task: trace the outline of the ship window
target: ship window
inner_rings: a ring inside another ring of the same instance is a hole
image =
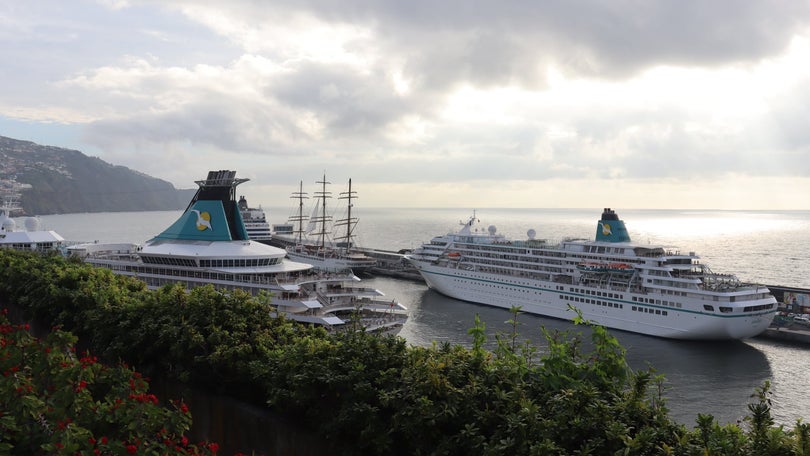
[[[720,306],[722,307],[719,307],[720,312],[724,313],[728,313],[732,312],[733,309],[730,307]]]
[[[714,311],[714,310],[713,306],[709,305],[705,305],[703,306],[704,310],[709,311]]]

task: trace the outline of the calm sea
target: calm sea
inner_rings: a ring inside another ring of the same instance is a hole
[[[744,341],[702,343],[667,340],[615,331],[615,335],[626,349],[628,361],[636,369],[652,367],[666,378],[664,393],[673,418],[687,425],[693,425],[698,413],[711,413],[722,423],[735,422],[747,414],[747,405],[756,387],[769,380],[772,384],[774,415],[778,423],[791,426],[799,416],[810,420],[810,347],[791,345],[758,338]],[[810,288],[810,211],[717,211],[617,210],[635,241],[681,248],[685,252],[696,252],[715,272],[736,274],[742,280],[765,284]],[[469,345],[467,330],[473,325],[474,314],[479,314],[493,342],[496,333],[509,331],[510,314],[504,310],[462,302],[439,295],[420,283],[375,277],[366,282],[409,307],[411,318],[399,334],[414,345],[428,345],[437,340]],[[357,243],[362,246],[391,250],[415,248],[432,237],[455,230],[460,221],[465,221],[473,214],[473,210],[445,209],[355,209],[352,213],[360,218]],[[43,228],[55,230],[69,241],[142,242],[157,234],[176,220],[181,211],[117,213],[69,214],[40,217]],[[478,209],[476,215],[485,227],[494,226],[497,231],[513,238],[524,238],[528,229],[535,229],[538,238],[557,241],[565,237],[593,238],[601,209]],[[519,318],[521,338],[534,342],[543,351],[545,344],[540,328],[578,331],[582,329],[563,321],[522,314]],[[289,214],[289,208],[265,208],[270,223],[284,222]]]

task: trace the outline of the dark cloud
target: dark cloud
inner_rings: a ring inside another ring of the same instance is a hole
[[[406,56],[413,77],[426,82],[425,86],[435,89],[435,82],[444,81],[443,87],[462,80],[484,85],[493,85],[522,81],[530,85],[543,77],[536,69],[544,63],[552,63],[573,75],[596,77],[623,77],[654,65],[720,66],[736,62],[753,62],[783,50],[797,31],[807,28],[810,11],[810,4],[803,2],[756,0],[667,0],[643,2],[632,0],[587,1],[583,0],[447,1],[418,0],[402,2],[312,0],[308,2],[273,3],[278,10],[304,11],[328,21],[373,26],[378,37],[389,51]]]

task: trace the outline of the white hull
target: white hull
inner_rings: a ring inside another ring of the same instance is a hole
[[[615,292],[614,298],[598,297],[594,293],[605,293],[604,289],[579,285],[565,284],[442,267],[411,259],[412,263],[418,268],[429,287],[442,294],[456,299],[508,309],[514,306],[520,306],[522,312],[572,321],[577,314],[568,308],[569,304],[582,312],[583,318],[592,322],[609,328],[666,338],[703,340],[726,339],[743,339],[758,335],[768,327],[775,311],[729,315],[701,311],[704,301],[686,302],[679,308],[634,302],[633,297],[643,297],[629,292]],[[747,305],[760,305],[775,302],[771,297],[757,301],[749,301]]]
[[[287,248],[287,257],[291,260],[311,265],[315,268],[327,272],[340,272],[351,271],[356,274],[361,274],[376,264],[375,260],[365,256],[344,255],[338,252],[334,252],[328,256],[319,255],[315,253],[300,252],[293,248]]]

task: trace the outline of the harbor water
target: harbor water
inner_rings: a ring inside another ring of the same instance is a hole
[[[683,424],[693,426],[698,413],[713,414],[721,423],[736,422],[748,413],[747,405],[756,388],[770,380],[774,415],[777,422],[791,427],[799,417],[810,419],[810,347],[757,338],[741,341],[713,342],[692,342],[669,340],[617,331],[612,331],[627,351],[628,362],[635,369],[653,368],[665,378],[663,393],[672,417]],[[714,272],[736,274],[741,280],[763,284],[810,288],[810,211],[721,211],[625,210],[614,208],[624,221],[634,241],[680,248],[684,252],[696,252]],[[477,313],[485,324],[489,339],[494,345],[495,333],[510,333],[511,327],[505,322],[512,317],[506,310],[458,301],[429,290],[423,283],[379,277],[363,280],[409,307],[411,317],[399,334],[411,344],[418,345],[446,342],[470,345],[468,331]],[[456,230],[459,222],[467,220],[473,213],[472,209],[395,209],[357,208],[353,211],[359,218],[356,243],[360,246],[395,251],[415,248],[434,236]],[[56,231],[69,241],[125,242],[141,243],[157,234],[176,220],[181,211],[52,215],[40,217],[43,228]],[[485,227],[492,226],[507,237],[523,239],[529,229],[535,229],[538,238],[558,241],[566,237],[593,238],[601,208],[593,209],[478,209],[475,214]],[[542,353],[546,345],[541,328],[576,332],[588,330],[564,321],[526,314],[518,316],[520,339],[532,341]],[[270,223],[284,223],[290,208],[265,208]]]

